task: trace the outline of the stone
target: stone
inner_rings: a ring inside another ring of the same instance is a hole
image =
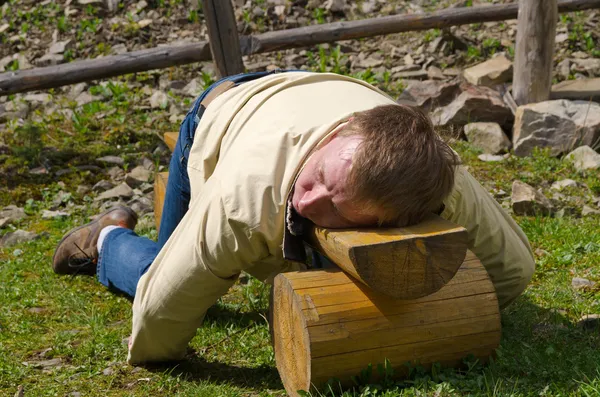
[[[469,123],[463,128],[468,141],[472,143],[476,147],[481,149],[488,154],[497,154],[505,152],[509,150],[511,146],[511,142],[505,134],[499,124],[495,123],[480,122],[476,123]]]
[[[588,315],[584,315],[577,321],[577,326],[587,331],[594,331],[600,329],[600,315],[598,314],[586,314]]]
[[[60,41],[53,44],[51,46],[48,51],[49,54],[62,54],[68,49],[72,48],[74,46],[73,45],[71,40],[68,40],[64,41]]]
[[[558,181],[554,182],[551,186],[551,189],[560,191],[561,190],[568,187],[577,187],[577,182],[571,179],[565,179]]]
[[[59,211],[43,210],[42,213],[42,219],[52,219],[68,217],[71,215],[67,212],[63,211]]]
[[[571,162],[578,171],[583,171],[591,169],[595,169],[600,168],[600,154],[595,151],[589,146],[580,146],[565,156],[565,160]]]
[[[451,102],[455,96],[459,94],[460,90],[458,82],[453,82],[445,83],[437,81],[428,80],[426,81],[415,81],[410,83],[404,90],[398,99],[398,103],[417,106],[426,111],[429,111],[436,107],[445,106]]]
[[[513,68],[512,62],[503,55],[499,55],[491,59],[464,70],[463,75],[468,82],[475,85],[492,87],[512,80]]]
[[[395,72],[393,75],[394,80],[395,79],[411,79],[420,80],[427,79],[428,77],[428,72],[425,70],[416,70],[414,71]]]
[[[153,192],[154,188],[153,184],[151,183],[144,183],[138,187],[142,193],[143,194]]]
[[[152,172],[148,170],[142,166],[137,166],[126,175],[125,181],[129,186],[133,187],[137,187],[150,180],[152,176]]]
[[[521,181],[515,180],[512,185],[511,204],[513,210],[516,215],[529,215],[533,216],[538,215],[549,215],[552,209],[552,205],[548,199],[541,193],[529,185]]]
[[[193,79],[183,88],[183,92],[187,95],[192,97],[196,97],[200,95],[203,91],[203,85],[197,80],[199,79]]]
[[[150,102],[150,106],[154,109],[158,108],[165,109],[168,105],[169,100],[167,94],[161,91],[158,90],[153,93],[149,100]]]
[[[75,103],[76,102],[78,107],[80,107],[90,103],[101,99],[101,97],[95,96],[93,96],[86,91],[83,91],[85,92],[81,92],[75,99]]]
[[[114,184],[109,181],[105,180],[101,180],[92,187],[93,192],[103,192],[113,188]]]
[[[0,210],[0,228],[2,228],[9,224],[11,224],[19,221],[26,217],[24,209],[15,205],[9,205]]]
[[[128,206],[139,215],[143,215],[152,212],[154,209],[152,201],[146,197],[139,197],[127,203]]]
[[[600,140],[600,105],[592,102],[584,101],[553,100],[520,106],[516,110],[513,137],[514,153],[519,156],[529,156],[535,147],[550,148],[551,155],[558,155],[581,145],[590,145]]]
[[[410,66],[415,64],[414,60],[410,54],[406,54],[403,60],[404,60],[405,65],[406,65]]]
[[[434,111],[431,116],[434,125],[439,126],[449,126],[453,125],[462,126],[472,122],[494,122],[499,124],[504,128],[509,129],[514,119],[512,112],[503,100],[499,93],[487,87],[481,87],[470,85],[461,85],[463,91],[449,104]]]
[[[0,239],[0,248],[10,247],[11,246],[22,243],[34,240],[40,237],[35,233],[19,229],[15,231],[7,233]]]
[[[595,287],[596,283],[587,279],[578,277],[574,277],[571,284],[573,288],[577,290],[588,289]]]
[[[110,168],[107,172],[111,179],[115,181],[122,181],[125,177],[125,172],[120,167],[116,166]]]
[[[71,193],[66,192],[62,190],[60,190],[55,196],[53,200],[50,208],[53,209],[53,210],[65,205],[70,201],[71,201],[72,197]]]
[[[94,4],[98,5],[102,5],[104,2],[104,0],[77,0],[77,3],[80,5],[94,5]]]
[[[124,159],[118,156],[114,156],[111,155],[98,158],[95,160],[101,163],[108,164],[112,164],[120,166],[124,166]]]
[[[428,77],[429,79],[436,80],[442,80],[446,79],[446,77],[443,73],[441,69],[435,66],[429,66],[427,69]]]
[[[78,185],[76,189],[76,193],[81,196],[85,195],[90,192],[92,188],[90,186],[86,185]]]
[[[328,0],[325,4],[325,9],[333,13],[343,13],[346,5],[346,0]]]
[[[114,199],[119,198],[131,198],[133,195],[133,191],[130,186],[129,187],[126,183],[122,183],[117,186],[102,193],[93,200],[96,201],[102,201]]]
[[[485,162],[501,162],[505,160],[505,157],[501,155],[497,155],[485,153],[483,154],[478,155],[478,159]]]
[[[48,53],[39,58],[33,62],[39,67],[52,66],[56,65],[61,64],[64,62],[64,55],[62,54],[54,54]]]
[[[587,205],[584,205],[581,212],[582,216],[596,215],[600,215],[600,210],[595,209]]]
[[[14,120],[27,118],[28,115],[31,109],[28,103],[20,101],[10,101],[0,105],[0,123],[2,123]]]
[[[576,53],[573,53],[572,56],[574,56],[573,63],[571,70],[575,72],[585,72],[592,76],[596,76],[600,75],[600,59],[596,58],[591,58],[581,59],[575,57]]]
[[[147,27],[151,25],[153,22],[153,20],[151,19],[143,19],[137,22],[137,23],[139,27],[140,28],[142,29]]]
[[[52,96],[49,94],[28,94],[23,97],[23,100],[29,103],[34,107],[47,104],[52,100]]]
[[[141,160],[141,165],[146,169],[150,171],[154,171],[155,167],[155,166],[154,162],[147,157],[143,157]]]
[[[118,55],[123,54],[128,52],[127,46],[126,45],[121,43],[122,44],[117,44],[111,47],[110,52],[111,55]]]
[[[552,86],[550,99],[559,99],[580,100],[600,102],[600,78],[594,78],[590,79],[570,80],[561,82]]]
[[[557,66],[559,76],[563,79],[568,80],[570,76],[571,72],[570,71],[570,60],[568,59],[564,59],[564,60],[560,62]],[[556,99],[552,97],[552,92],[551,94],[551,99]]]
[[[108,367],[109,368],[105,368],[102,373],[104,374],[102,375],[109,376],[114,374],[114,370],[112,368]]]

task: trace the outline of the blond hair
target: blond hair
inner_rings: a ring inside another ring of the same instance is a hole
[[[458,156],[435,132],[428,116],[418,108],[404,105],[385,105],[358,113],[339,134],[343,136],[360,135],[363,139],[353,157],[351,170],[348,176],[347,185],[348,192],[355,202],[364,204],[378,212],[380,225],[406,226],[421,221],[427,214],[440,211],[444,200],[450,193],[454,184],[455,166],[459,164]]]

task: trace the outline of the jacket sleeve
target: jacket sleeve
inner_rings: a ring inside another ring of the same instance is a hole
[[[128,357],[128,362],[132,364],[142,362],[175,360],[183,358],[188,342],[192,339],[202,322],[206,312],[233,284],[242,269],[268,255],[268,251],[260,235],[239,227],[229,220],[220,192],[219,182],[210,177],[200,195],[191,203],[187,213],[146,273],[139,281],[133,305],[133,325]]]
[[[463,166],[457,168],[454,189],[444,203],[446,207],[441,216],[466,228],[468,232],[469,248],[474,252],[488,272],[496,289],[500,307],[504,308],[523,292],[532,277],[535,267],[534,258],[527,237],[515,222],[487,191],[472,177]]]

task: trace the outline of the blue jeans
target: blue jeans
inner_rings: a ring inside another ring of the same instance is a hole
[[[97,270],[98,280],[104,285],[134,297],[138,281],[144,275],[187,211],[190,199],[190,185],[187,170],[187,163],[196,128],[204,111],[204,107],[199,104],[216,84],[213,84],[199,96],[181,124],[178,139],[170,162],[169,173],[158,238],[157,242],[139,236],[129,229],[121,228],[109,232],[105,238],[99,256]],[[244,74],[227,77],[219,81],[233,81],[238,84],[268,75],[275,72],[258,72],[254,73]]]

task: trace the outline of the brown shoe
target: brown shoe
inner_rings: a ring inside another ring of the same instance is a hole
[[[97,243],[100,232],[104,227],[112,225],[124,227],[133,230],[137,222],[137,216],[134,211],[126,207],[121,206],[117,206],[106,211],[98,216],[91,222],[73,229],[66,234],[59,243],[53,257],[53,270],[58,274],[95,274],[98,256],[97,247]]]

